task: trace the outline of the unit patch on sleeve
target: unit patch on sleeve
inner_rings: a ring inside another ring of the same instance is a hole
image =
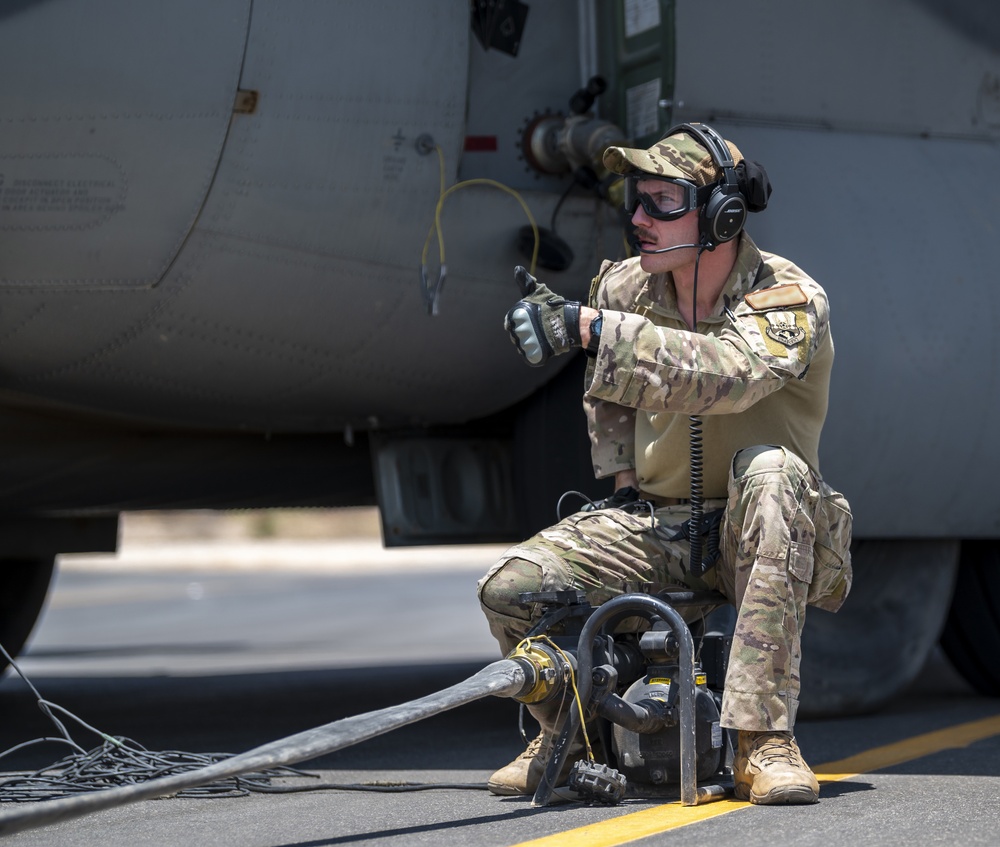
[[[767,326],[765,330],[767,336],[787,347],[793,347],[805,339],[806,333],[804,328],[797,325],[795,312],[789,311],[775,311],[766,313]]]
[[[804,362],[809,352],[810,325],[806,312],[802,307],[809,303],[809,298],[798,284],[789,284],[758,290],[745,296],[745,303],[757,313],[753,315],[761,339],[771,355],[783,358],[792,357]]]

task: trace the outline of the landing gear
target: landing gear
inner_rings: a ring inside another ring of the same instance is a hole
[[[801,715],[813,717],[858,714],[876,710],[916,678],[937,640],[947,615],[959,561],[959,544],[955,541],[922,540],[904,541],[864,540],[852,546],[854,581],[849,598],[835,615],[812,607],[807,612],[803,643]],[[1000,589],[1000,568],[994,570],[994,584]],[[1000,633],[994,621],[994,634]]]
[[[41,558],[22,558],[0,559],[0,579],[2,583],[0,594],[0,643],[12,657],[16,657],[27,640],[43,607],[54,568],[54,557]],[[0,674],[7,666],[6,660],[0,655]]]
[[[988,696],[1000,696],[1000,544],[995,540],[962,541],[960,564],[954,594],[946,624],[941,637],[941,646],[955,668],[977,691]]]

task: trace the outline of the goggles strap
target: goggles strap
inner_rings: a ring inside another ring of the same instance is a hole
[[[637,185],[640,180],[647,179],[657,179],[655,175],[639,173],[637,174],[629,174],[624,177],[626,184],[626,202],[625,209],[629,214],[633,214],[640,203],[640,193]],[[678,210],[678,214],[669,213],[673,217],[678,217],[685,214],[693,208],[699,208],[704,206],[719,183],[713,183],[708,185],[696,187],[694,194],[695,202],[694,207]],[[643,203],[645,211],[654,218],[658,218]],[[662,181],[671,181],[669,178]],[[678,180],[680,184],[684,182]]]

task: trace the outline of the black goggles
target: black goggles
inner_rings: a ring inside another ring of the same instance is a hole
[[[629,216],[633,216],[640,203],[649,217],[659,220],[674,220],[703,205],[714,186],[700,187],[686,180],[640,173],[625,175],[624,180],[624,207]],[[644,183],[645,191],[640,191],[638,186],[640,182]]]

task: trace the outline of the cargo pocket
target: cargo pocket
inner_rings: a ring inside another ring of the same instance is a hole
[[[630,537],[651,530],[652,524],[648,512],[633,513],[619,508],[608,508],[591,511],[582,511],[571,514],[555,525],[539,532],[539,536],[559,544],[568,550],[576,549],[582,542],[586,547],[614,545]]]
[[[814,580],[815,569],[814,550],[810,545],[793,542],[789,542],[789,551],[788,567],[791,574],[802,583],[812,584]]]
[[[850,551],[853,520],[849,504],[843,496],[821,480],[822,507],[817,514],[814,577],[808,596],[808,603],[830,612],[838,611],[848,595],[852,582],[852,569]]]
[[[655,580],[654,567],[658,545],[652,532],[651,517],[647,514],[633,514],[621,509],[609,508],[590,512],[582,512],[569,516],[555,526],[542,531],[537,537],[557,550],[563,565],[571,572],[574,585],[585,590],[591,603],[598,605],[619,594],[647,590]]]

